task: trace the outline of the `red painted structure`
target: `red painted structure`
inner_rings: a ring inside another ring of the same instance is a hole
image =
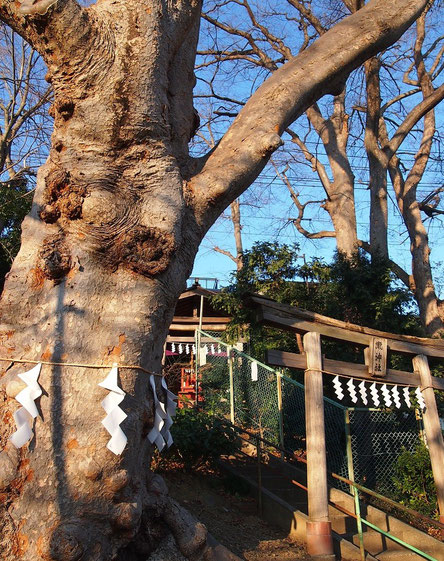
[[[199,384],[197,383],[196,376],[193,368],[181,368],[181,381],[180,390],[178,396],[178,407],[182,408],[196,405],[196,392],[198,395],[197,403],[201,403],[204,401],[204,397],[199,389]],[[199,381],[200,383],[201,376],[199,376]]]

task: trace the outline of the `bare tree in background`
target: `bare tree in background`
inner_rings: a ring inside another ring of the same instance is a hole
[[[365,62],[365,72],[357,73],[347,84],[338,82],[332,104],[316,103],[306,110],[308,133],[287,129],[287,138],[293,146],[281,155],[282,165],[275,165],[276,174],[286,186],[297,209],[297,216],[293,222],[298,231],[308,239],[334,238],[339,252],[351,258],[359,247],[389,258],[388,229],[387,176],[395,177],[393,166],[397,169],[394,187],[399,210],[410,236],[412,256],[412,274],[408,273],[392,260],[392,270],[413,293],[418,303],[422,322],[429,336],[437,335],[443,328],[440,305],[435,293],[428,255],[430,248],[423,219],[440,214],[440,188],[427,194],[422,202],[417,196],[417,187],[424,176],[435,137],[434,109],[444,96],[444,86],[433,86],[440,80],[443,69],[443,38],[433,28],[441,12],[436,13],[424,13],[416,28],[416,43],[411,51],[405,44]],[[257,79],[274,71],[325,33],[344,12],[354,12],[362,7],[363,2],[335,2],[327,13],[320,13],[316,2],[300,2],[293,0],[263,6],[263,11],[246,0],[236,1],[239,18],[222,19],[227,3],[210,5],[204,17],[214,29],[214,46],[200,52],[203,58],[202,71],[214,66],[225,80],[223,68],[236,68],[239,75],[250,75],[256,70]],[[360,136],[364,142],[368,165],[368,187],[370,192],[369,241],[358,239],[355,194],[356,184],[354,159]],[[318,178],[326,196],[322,199],[303,198],[288,172],[293,166],[295,149],[302,155]],[[417,138],[422,127],[423,133],[407,181],[408,188],[402,187],[406,166],[396,155],[403,142],[410,137]],[[314,231],[304,226],[308,207],[321,207],[329,213],[333,230]],[[212,79],[209,94],[213,97],[217,115],[227,117],[236,113],[240,102],[217,95],[217,79]],[[281,22],[285,19],[300,30],[299,34],[290,34],[287,28],[278,36],[276,20]],[[316,133],[328,162],[309,146],[307,139],[313,139],[312,131]],[[426,29],[434,31],[433,39],[425,43]],[[358,93],[364,87],[363,98]],[[224,111],[218,107],[223,102]]]
[[[45,160],[49,152],[50,136],[52,120],[48,114],[51,89],[44,80],[45,69],[38,53],[9,27],[2,23],[0,29],[0,245],[0,277],[3,278],[19,249],[21,221],[30,210],[37,169]]]

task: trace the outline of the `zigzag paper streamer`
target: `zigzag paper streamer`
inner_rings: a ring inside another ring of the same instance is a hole
[[[368,404],[367,395],[367,391],[364,380],[359,385],[359,391],[362,402],[366,405]]]
[[[178,350],[179,354],[182,354],[183,352],[183,345],[181,344],[178,345]]]
[[[400,408],[401,406],[400,396],[397,385],[393,386],[391,391],[395,406],[397,407],[395,408]]]
[[[173,393],[168,390],[165,380],[162,378],[162,388],[167,392],[167,401],[166,405],[159,400],[157,394],[154,377],[152,374],[150,377],[150,383],[152,390],[155,409],[155,416],[154,425],[147,437],[151,444],[155,444],[160,453],[164,449],[165,445],[168,447],[172,444],[173,440],[169,430],[173,422],[171,418],[175,415],[176,405],[173,398],[177,397]]]
[[[376,383],[373,383],[370,387],[370,391],[373,402],[376,408],[377,407],[381,404],[380,403],[379,397],[376,385]]]
[[[215,347],[213,343],[211,346],[211,354],[213,354],[214,356],[215,352]]]
[[[386,406],[386,407],[390,407],[392,404],[392,402],[390,392],[385,383],[381,387],[381,392],[383,396],[384,402]]]
[[[192,346],[192,354],[195,355],[196,355],[196,348],[194,344]]]
[[[334,379],[333,377],[333,384],[336,396],[337,396],[339,400],[342,400],[344,398],[344,394],[342,389],[342,385],[340,381],[338,376],[337,375]]]
[[[347,387],[349,392],[350,397],[353,403],[357,403],[358,399],[357,398],[356,389],[354,385],[353,380],[354,379],[350,378],[347,383]]]
[[[186,349],[186,353],[187,355],[190,354],[190,348],[189,344],[186,344],[185,351]]]
[[[112,437],[107,444],[107,448],[116,455],[120,455],[123,451],[127,442],[127,437],[119,425],[126,419],[127,415],[118,405],[125,399],[125,392],[118,386],[118,369],[115,365],[111,370],[106,378],[97,385],[111,391],[104,399],[101,404],[107,415],[102,421],[103,425]]]
[[[220,344],[218,346],[218,350],[217,351],[219,355],[220,353],[221,355],[222,351]]]
[[[409,408],[411,408],[410,393],[410,388],[408,387],[404,387],[403,390],[403,394],[404,400],[406,404]]]
[[[165,378],[162,378],[162,387],[166,395],[166,410],[165,405],[159,402],[163,408],[167,416],[164,424],[161,431],[161,434],[165,441],[167,448],[168,448],[172,445],[173,441],[170,431],[170,429],[173,423],[173,418],[176,413],[176,402],[177,396],[168,389]]]
[[[20,448],[32,438],[33,434],[31,422],[38,416],[38,411],[34,401],[42,395],[42,390],[38,383],[38,379],[41,371],[41,364],[39,363],[30,370],[22,374],[17,375],[28,385],[16,396],[16,400],[23,406],[14,413],[14,419],[16,423],[17,429],[9,439],[16,448]]]
[[[420,387],[417,387],[415,390],[415,394],[417,398],[419,407],[423,410],[425,409],[425,404]]]
[[[172,343],[171,345],[171,349],[173,353],[177,350],[176,349],[175,343]]]

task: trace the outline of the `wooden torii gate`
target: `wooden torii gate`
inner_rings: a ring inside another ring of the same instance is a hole
[[[322,373],[371,381],[420,387],[424,402],[423,421],[437,494],[440,522],[444,523],[444,442],[435,397],[434,390],[444,391],[444,380],[431,375],[427,357],[444,359],[444,340],[439,340],[397,335],[359,326],[279,303],[258,295],[250,297],[250,303],[257,308],[257,317],[261,323],[303,335],[303,352],[299,354],[273,350],[267,352],[267,362],[273,366],[301,369],[305,371],[305,392],[308,502],[307,545],[309,555],[326,559],[333,555],[333,547],[328,509],[328,494],[323,399]],[[324,358],[321,351],[321,336],[336,340],[349,342],[363,347],[365,364],[356,364]],[[386,369],[388,351],[412,355],[413,372]]]

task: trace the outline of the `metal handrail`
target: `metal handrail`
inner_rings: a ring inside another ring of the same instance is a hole
[[[365,561],[365,553],[363,540],[362,523],[388,538],[413,552],[430,561],[438,561],[437,559],[400,539],[363,518],[360,511],[360,504],[359,493],[355,491],[353,493],[355,504],[355,514],[350,513],[344,509],[345,513],[351,516],[357,520],[361,554],[362,560]],[[331,476],[343,482],[357,490],[374,497],[386,503],[392,507],[399,509],[441,529],[444,529],[444,524],[430,518],[414,510],[404,506],[344,477],[332,472]],[[289,451],[246,429],[241,428],[229,422],[225,419],[220,419],[237,432],[247,434],[255,440],[258,451],[258,466],[260,466],[261,458],[259,451],[261,442],[295,460],[302,463],[307,464],[307,460],[301,458]],[[262,497],[260,467],[258,467],[258,496],[259,504],[261,507]],[[307,488],[292,479],[292,483],[307,491]],[[334,502],[329,501],[335,509],[337,506]],[[247,442],[251,442],[243,437],[240,438]],[[340,508],[338,510],[344,510]]]

